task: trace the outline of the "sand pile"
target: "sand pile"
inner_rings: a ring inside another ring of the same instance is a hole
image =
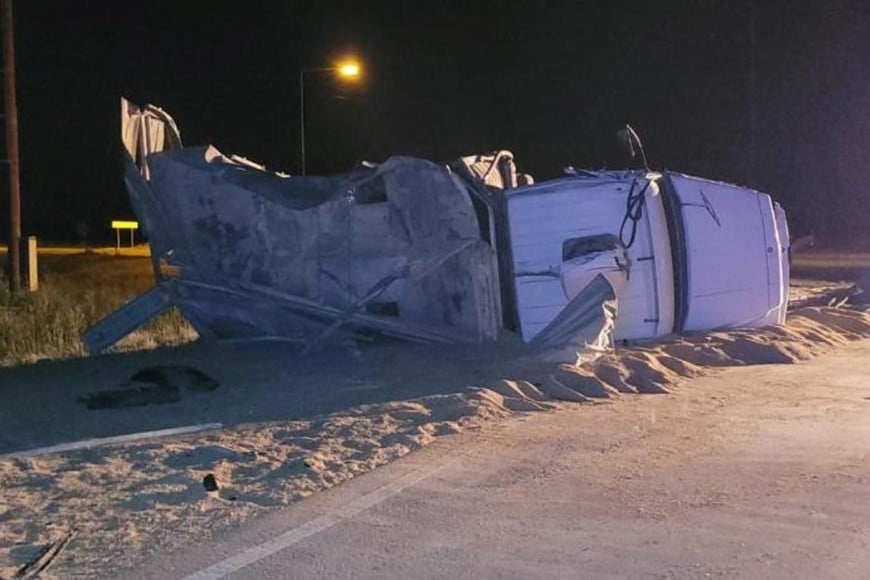
[[[581,366],[562,364],[540,380],[540,386],[552,399],[575,401],[585,398],[610,398],[622,393],[664,393],[685,379],[697,376],[714,367],[793,363],[811,358],[839,345],[870,336],[870,313],[862,309],[819,307],[810,307],[790,313],[786,325],[754,330],[722,331],[675,337],[661,341],[624,348]]]
[[[864,290],[861,285],[849,280],[834,281],[810,279],[798,279],[792,278],[789,290],[789,307],[790,311],[816,306],[832,306],[841,302],[844,297],[851,298],[847,302],[851,304],[866,304],[866,294],[869,290]]]
[[[551,410],[573,402],[613,398],[629,393],[665,393],[684,380],[718,367],[802,361],[847,342],[870,336],[870,313],[860,309],[816,307],[792,312],[786,325],[753,331],[712,332],[624,348],[584,366],[543,364],[534,359],[512,367],[512,378],[451,393],[355,407],[337,413],[296,421],[250,425],[166,441],[154,441],[25,458],[0,457],[0,578],[13,578],[53,559],[45,575],[63,577],[102,575],[133,565],[148,554],[209,536],[208,530],[305,497],[398,458],[444,434],[482,427],[487,423],[521,413]]]

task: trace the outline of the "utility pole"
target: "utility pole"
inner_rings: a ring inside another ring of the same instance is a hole
[[[300,141],[301,163],[301,175],[306,175],[306,160],[305,137],[305,117],[304,94],[304,74],[307,70],[299,70],[299,89],[300,93],[299,97],[300,111]]]
[[[748,24],[749,40],[749,55],[747,87],[748,145],[748,178],[752,186],[758,187],[756,171],[757,159],[758,108],[757,73],[757,41],[758,9],[754,3],[750,3]]]
[[[2,4],[2,25],[4,41],[4,58],[5,120],[7,155],[9,175],[10,196],[9,209],[10,214],[9,225],[8,258],[10,271],[9,288],[13,294],[18,294],[21,288],[20,245],[21,231],[20,214],[19,167],[18,128],[14,47],[14,36],[12,0],[0,0]]]

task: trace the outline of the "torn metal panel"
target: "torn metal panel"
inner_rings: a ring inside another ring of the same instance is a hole
[[[182,145],[179,131],[173,119],[163,110],[152,105],[141,108],[123,98],[121,104],[121,128],[122,142],[128,155],[136,164],[145,178],[150,177],[146,158],[152,153],[170,149],[180,149]]]
[[[424,160],[395,156],[376,166],[362,165],[345,175],[291,177],[266,171],[250,161],[224,156],[213,147],[180,148],[180,138],[170,117],[155,107],[140,109],[122,102],[122,135],[129,158],[125,177],[132,204],[151,243],[157,283],[166,282],[166,265],[176,273],[174,304],[208,333],[217,337],[285,336],[314,345],[340,329],[351,332],[374,331],[425,341],[477,342],[495,339],[502,327],[495,252],[481,231],[469,191],[447,168]]]
[[[89,352],[101,352],[107,349],[140,326],[168,309],[171,305],[167,290],[164,286],[158,285],[137,297],[119,310],[113,313],[94,327],[85,332],[82,338]]]
[[[529,342],[533,346],[548,349],[556,349],[570,346],[577,350],[591,349],[600,351],[613,347],[613,333],[618,307],[617,294],[612,285],[603,274],[598,274],[578,292],[547,326]]]

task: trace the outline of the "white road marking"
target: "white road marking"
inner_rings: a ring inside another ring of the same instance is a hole
[[[442,470],[459,460],[457,456],[446,461],[412,472],[389,483],[296,528],[289,530],[270,540],[247,549],[235,555],[185,577],[183,580],[217,580],[279,552],[360,513],[378,504]]]
[[[208,423],[181,427],[157,430],[100,438],[96,438],[15,452],[0,455],[0,458],[22,458],[40,455],[44,455],[76,450],[92,448],[97,446],[135,442],[141,440],[188,434],[211,430],[222,429],[222,423]]]

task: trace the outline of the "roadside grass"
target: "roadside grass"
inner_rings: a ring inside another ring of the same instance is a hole
[[[140,293],[154,285],[150,259],[135,257],[120,257],[83,253],[69,256],[48,256],[40,258],[40,290],[35,293],[24,293],[17,298],[10,294],[5,276],[0,272],[0,367],[34,362],[41,359],[55,359],[87,355],[80,335],[88,328]],[[115,350],[135,350],[188,342],[196,338],[196,333],[178,311],[169,311],[138,330],[116,345]]]
[[[814,248],[806,251],[793,253],[791,261],[791,272],[792,278],[800,278],[831,281],[838,280],[847,280],[851,281],[870,280],[870,252],[825,250]]]
[[[792,258],[792,266],[795,268],[817,268],[864,269],[870,269],[870,252],[851,252],[851,253],[827,251],[809,251],[807,252],[795,253]]]

